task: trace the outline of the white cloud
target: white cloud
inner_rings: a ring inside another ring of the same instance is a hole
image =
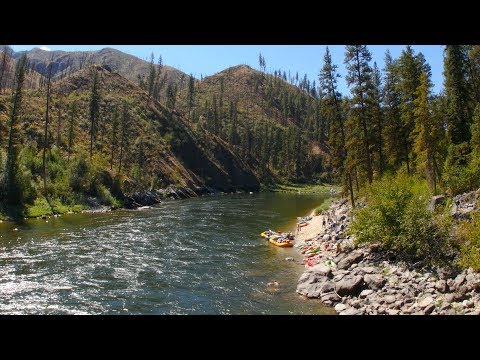
[[[51,49],[46,46],[41,46],[40,49],[46,51],[51,51]]]

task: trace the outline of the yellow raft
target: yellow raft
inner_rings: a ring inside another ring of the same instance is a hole
[[[292,247],[293,245],[293,243],[289,241],[287,242],[278,242],[274,240],[276,239],[270,238],[269,237],[269,242],[277,246],[282,247]]]
[[[263,232],[259,235],[263,238],[268,238],[269,236],[267,235],[268,231],[265,231]],[[280,237],[279,232],[276,232],[272,235],[270,236],[275,236],[279,237],[279,235]]]

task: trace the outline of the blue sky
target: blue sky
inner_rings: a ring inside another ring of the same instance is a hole
[[[318,73],[322,64],[326,46],[322,45],[112,45],[12,45],[14,51],[27,50],[37,46],[55,50],[73,51],[96,50],[106,47],[111,47],[147,60],[152,52],[157,56],[162,53],[164,64],[172,66],[196,77],[211,75],[226,68],[244,63],[258,69],[258,53],[262,53],[266,61],[267,71],[276,69],[289,70],[293,75],[298,71],[300,76],[306,73],[310,80],[315,80],[318,85]],[[432,69],[433,92],[437,93],[443,89],[443,46],[437,45],[418,45],[413,47],[416,53],[422,52]],[[345,68],[343,63],[345,47],[341,45],[329,45],[333,60],[342,76],[339,80],[339,91],[345,94],[349,92],[345,82]],[[372,57],[379,67],[383,68],[385,50],[389,48],[393,57],[398,57],[405,46],[399,45],[372,45],[368,47],[372,53]]]

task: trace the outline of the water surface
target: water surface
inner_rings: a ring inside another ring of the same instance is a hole
[[[260,238],[259,233],[265,229],[284,230],[292,228],[296,217],[306,215],[325,198],[319,195],[261,193],[257,194],[216,195],[184,200],[168,201],[147,210],[122,210],[101,214],[74,214],[46,220],[34,219],[21,224],[0,223],[0,314],[308,314],[335,313],[318,301],[306,299],[295,293],[296,283],[303,270],[300,255],[292,248],[278,248]],[[280,285],[277,289],[266,284],[276,280]],[[295,257],[295,262],[285,261],[285,257]]]

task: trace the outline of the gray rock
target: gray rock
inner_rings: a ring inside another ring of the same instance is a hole
[[[332,272],[332,268],[326,265],[322,264],[318,264],[314,266],[308,271],[315,273],[323,277],[334,277],[330,275],[333,273]]]
[[[434,211],[438,205],[442,204],[444,203],[446,199],[445,195],[437,195],[432,197],[428,205],[427,204],[427,209],[430,211]]]
[[[396,297],[393,295],[386,295],[384,299],[387,304],[391,304],[395,302],[396,301]]]
[[[353,295],[357,295],[361,292],[363,284],[363,277],[361,276],[355,276],[353,277],[348,277],[344,278],[338,282],[336,284],[336,291],[340,296]]]
[[[425,310],[423,310],[426,315],[431,314],[435,308],[435,304],[433,303],[430,304],[423,309]]]
[[[434,303],[434,299],[430,296],[426,296],[417,303],[418,307],[423,308],[425,308],[431,304]]]
[[[386,307],[383,305],[381,305],[377,310],[378,314],[385,314],[386,311]]]
[[[324,234],[322,238],[323,241],[329,241],[330,239],[330,235],[328,234]]]
[[[376,274],[367,274],[364,276],[364,280],[367,286],[371,289],[376,291],[382,288],[386,281],[386,280],[382,275]]]
[[[363,272],[366,274],[372,274],[377,272],[377,269],[376,268],[371,266],[366,266],[368,267],[362,267]]]
[[[425,307],[423,310],[426,316],[427,315],[428,315],[432,313],[432,312],[435,308],[435,303],[432,302],[432,303],[426,306]]]
[[[310,298],[317,298],[323,296],[323,294],[333,291],[334,287],[334,283],[325,279],[326,280],[318,282],[310,283],[306,282],[297,284],[297,293],[304,295]]]
[[[335,308],[334,308],[337,313],[339,313],[347,309],[347,306],[345,304],[339,303],[336,306],[335,304]]]
[[[451,293],[446,293],[448,294],[445,294],[443,299],[445,303],[449,304],[453,302],[455,298],[455,295]]]
[[[454,289],[458,289],[464,282],[466,278],[466,275],[463,273],[459,274],[459,276],[458,274],[453,283],[453,287]]]
[[[352,308],[349,308],[339,313],[339,315],[358,315],[360,314],[359,310],[351,307]]]
[[[446,281],[442,279],[443,280],[438,280],[435,284],[435,289],[442,293],[445,293],[447,290],[447,285]]]
[[[285,260],[288,261],[294,261],[294,258],[292,257],[286,257]]]
[[[349,268],[352,264],[357,263],[364,257],[363,253],[358,251],[353,251],[338,262],[337,267],[339,269],[345,269]]]
[[[362,290],[360,294],[359,293],[360,298],[365,298],[374,293],[374,291],[370,289],[364,289],[366,290]]]
[[[401,312],[397,309],[386,309],[386,313],[389,315],[397,315]]]
[[[390,285],[396,285],[399,281],[399,279],[397,275],[391,275],[390,277],[389,275],[388,281]]]
[[[326,303],[326,301],[329,301],[331,303],[339,303],[337,302],[341,301],[341,297],[340,297],[336,294],[332,292],[332,293],[325,294],[320,297],[322,298],[320,298],[322,302]]]

